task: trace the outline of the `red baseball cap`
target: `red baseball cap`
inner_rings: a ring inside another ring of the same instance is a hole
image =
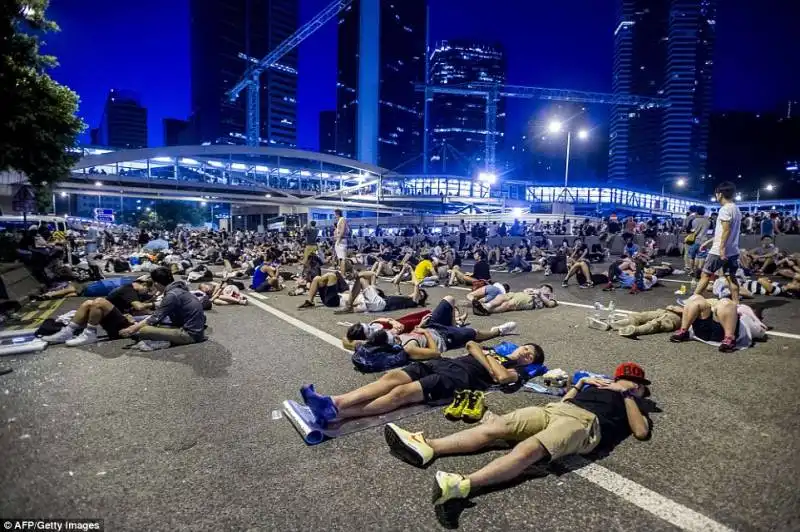
[[[645,385],[650,385],[652,382],[645,378],[645,372],[641,366],[633,362],[625,362],[618,365],[614,374],[614,381],[623,379]]]

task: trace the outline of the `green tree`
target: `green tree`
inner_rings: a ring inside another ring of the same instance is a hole
[[[59,31],[58,26],[44,16],[50,0],[1,0],[0,5],[0,106],[0,171],[15,170],[24,173],[36,190],[41,210],[49,210],[51,189],[54,183],[68,176],[78,156],[69,150],[77,146],[77,138],[86,125],[76,115],[79,99],[76,93],[52,79],[46,72],[58,64],[54,56],[40,54],[41,36],[49,32]]]

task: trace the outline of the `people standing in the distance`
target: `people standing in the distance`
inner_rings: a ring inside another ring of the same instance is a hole
[[[334,249],[338,264],[339,271],[343,274],[345,273],[345,264],[347,256],[348,240],[350,233],[349,223],[343,215],[343,211],[340,209],[334,209],[335,220],[334,241]]]
[[[715,188],[715,197],[721,206],[719,210],[714,230],[713,243],[702,269],[702,275],[694,293],[698,295],[703,295],[711,276],[721,269],[723,274],[728,280],[732,301],[738,305],[739,301],[739,286],[735,274],[739,266],[739,241],[742,216],[740,210],[734,202],[735,186],[732,182],[723,182]]]

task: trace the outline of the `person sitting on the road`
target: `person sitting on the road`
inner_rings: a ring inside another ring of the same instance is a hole
[[[775,245],[771,236],[764,235],[761,239],[761,245],[757,248],[750,250],[746,250],[742,249],[740,253],[740,263],[741,267],[755,273],[766,274],[773,274],[777,268],[776,261],[779,256],[779,250]]]
[[[116,339],[120,337],[120,331],[132,325],[134,321],[129,315],[135,313],[141,313],[154,309],[154,305],[151,301],[153,294],[153,284],[149,277],[144,276],[129,284],[123,285],[113,290],[108,296],[84,301],[78,309],[69,324],[56,333],[41,338],[50,344],[63,343],[70,347],[88,345],[98,342],[97,326],[102,327],[110,339]],[[82,329],[82,333],[76,337],[73,336]]]
[[[473,267],[473,274],[465,274],[459,266],[453,266],[450,275],[448,285],[462,284],[469,285],[488,284],[491,280],[491,274],[489,264],[486,258],[486,253],[478,249],[474,254],[475,263]]]
[[[745,349],[751,346],[754,338],[762,338],[767,329],[758,319],[750,308],[744,305],[737,305],[730,299],[722,299],[713,305],[701,295],[696,294],[686,300],[682,316],[681,326],[669,339],[673,342],[682,342],[694,339],[713,345],[718,345],[719,351],[724,352],[731,352],[738,349]]]
[[[613,381],[597,378],[581,378],[559,402],[519,409],[502,416],[494,416],[479,425],[442,438],[428,439],[420,433],[411,433],[390,422],[384,429],[386,441],[395,456],[412,465],[422,467],[441,456],[473,453],[491,446],[500,441],[517,443],[509,453],[494,460],[481,469],[466,476],[440,471],[435,474],[433,503],[440,505],[450,500],[469,497],[477,489],[508,482],[522,474],[529,466],[544,460],[553,460],[573,454],[588,454],[601,444],[610,447],[625,439],[631,434],[638,440],[647,440],[651,433],[651,422],[642,411],[642,399],[648,396],[650,381],[646,379],[644,370],[636,363],[626,361],[616,368]]]
[[[412,357],[416,354],[421,356],[425,355],[438,356],[445,351],[462,348],[470,341],[482,342],[496,337],[513,333],[516,328],[516,322],[508,322],[485,331],[477,330],[470,327],[457,326],[455,321],[457,314],[455,301],[452,296],[445,296],[421,325],[422,328],[417,328],[408,333],[395,336],[383,330],[372,333],[379,339],[370,338],[370,344],[375,345],[385,344],[389,345],[394,344],[402,345],[405,351]]]
[[[596,318],[592,318],[595,323],[595,327],[601,330],[617,330],[619,335],[624,337],[633,338],[643,335],[672,332],[680,328],[683,308],[676,305],[668,305],[664,308],[651,311],[631,312],[622,318],[605,322]]]
[[[201,302],[189,290],[188,284],[183,281],[175,281],[171,272],[166,267],[160,267],[149,273],[156,289],[164,291],[164,296],[160,304],[147,319],[121,330],[119,334],[123,337],[130,337],[135,336],[141,341],[137,345],[140,350],[152,350],[175,345],[186,345],[203,341],[206,318]],[[171,327],[158,326],[169,317]]]
[[[439,260],[433,259],[429,253],[421,254],[421,259],[413,269],[412,280],[413,283],[425,287],[431,287],[439,284],[439,277],[436,268]],[[412,268],[410,263],[406,262],[399,273],[394,277],[393,282],[397,287],[398,292],[400,291],[399,284],[406,274],[412,273]]]
[[[473,300],[473,310],[476,315],[481,315],[486,316],[491,314],[522,310],[530,310],[548,308],[554,308],[557,304],[552,286],[548,284],[543,284],[536,288],[527,288],[520,292],[510,292],[497,296],[488,303],[484,304],[476,300]]]
[[[265,292],[282,290],[284,286],[278,268],[271,266],[266,263],[262,263],[260,266],[256,267],[254,271],[250,288],[257,292]]]
[[[341,272],[337,271],[323,274],[313,278],[308,288],[306,299],[298,308],[302,309],[315,307],[314,298],[318,293],[325,307],[336,308],[340,307],[340,293],[348,291],[349,287]]]
[[[335,420],[380,415],[411,404],[424,403],[437,405],[452,400],[457,390],[486,390],[495,385],[515,385],[524,378],[516,369],[531,364],[543,364],[545,352],[536,344],[526,344],[517,348],[502,362],[493,356],[485,354],[478,342],[468,342],[468,354],[455,358],[438,358],[422,362],[413,362],[404,368],[390,370],[375,382],[341,395],[329,396],[318,394],[312,385],[305,385],[300,389],[303,400],[313,413],[318,423],[323,424]]]
[[[528,261],[526,255],[526,248],[520,245],[513,253],[506,265],[507,268],[510,273],[516,273],[529,272],[533,271],[533,264],[534,258],[531,254],[531,261]],[[540,251],[536,247],[537,252]]]

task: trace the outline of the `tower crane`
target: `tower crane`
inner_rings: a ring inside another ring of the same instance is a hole
[[[246,116],[246,126],[245,137],[248,146],[258,146],[260,135],[260,78],[262,73],[273,66],[284,56],[351,4],[354,0],[335,0],[297,30],[267,55],[259,60],[253,59],[240,80],[225,94],[230,102],[235,102],[243,90],[247,87]]]

